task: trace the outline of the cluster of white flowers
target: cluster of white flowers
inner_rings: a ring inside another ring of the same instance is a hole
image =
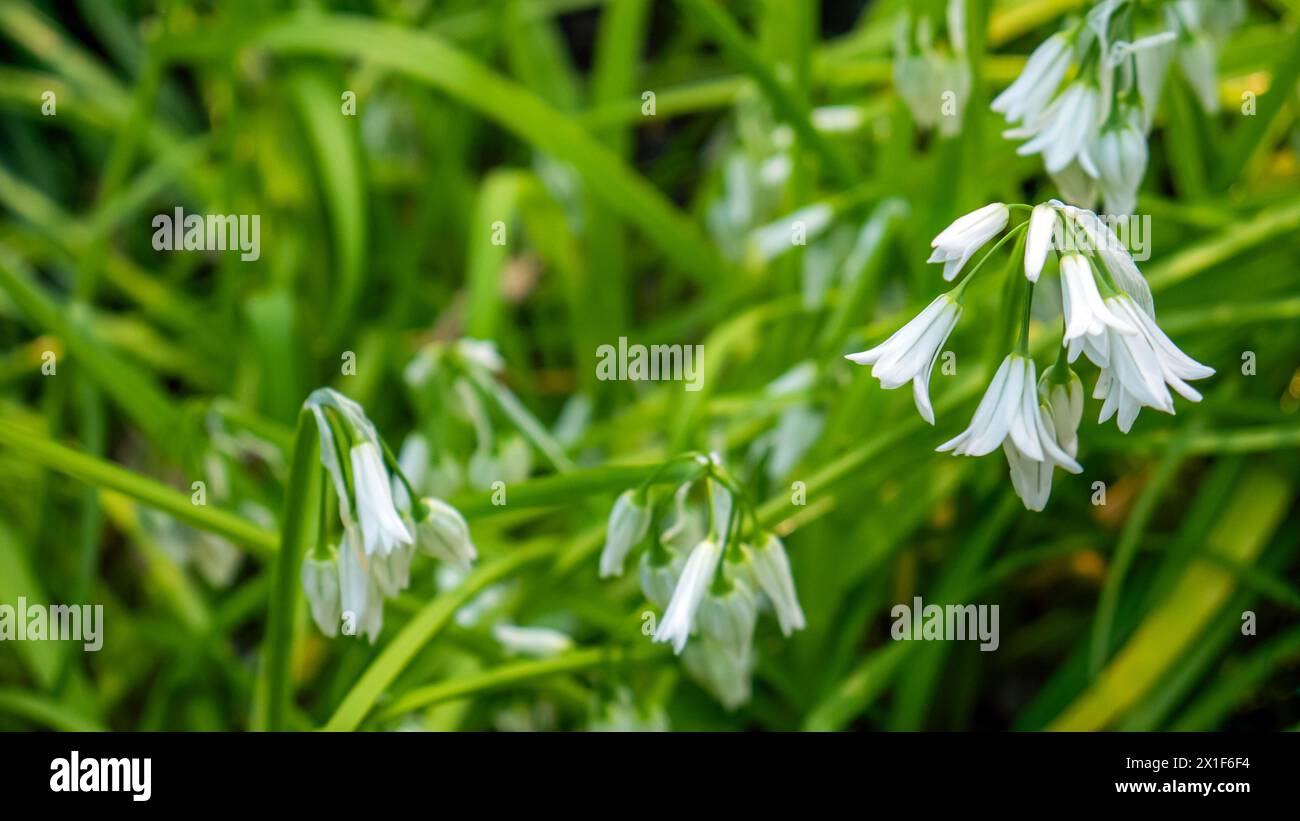
[[[1174,414],[1170,388],[1192,402],[1202,397],[1187,381],[1208,377],[1215,372],[1184,354],[1157,325],[1150,290],[1132,258],[1108,225],[1094,213],[1053,200],[1033,207],[1028,219],[1010,229],[1003,242],[1023,231],[1027,302],[1051,254],[1058,259],[1064,329],[1059,360],[1039,377],[1028,347],[1028,301],[1016,350],[1005,356],[966,429],[937,450],[980,457],[1002,446],[1010,465],[1013,485],[1028,508],[1041,511],[1047,501],[1054,467],[1079,473],[1077,432],[1083,410],[1083,388],[1070,366],[1082,353],[1101,370],[1092,396],[1103,401],[1099,422],[1116,415],[1119,429],[1127,434],[1143,406]],[[934,416],[929,396],[929,378],[934,364],[962,313],[962,293],[992,249],[957,287],[939,296],[921,313],[876,347],[846,356],[853,362],[872,366],[872,373],[887,390],[912,382],[915,403],[921,416],[933,425]],[[994,203],[960,218],[934,239],[932,261],[945,263],[944,278],[953,280],[973,254],[1007,226],[1012,208],[1030,210],[1029,206]]]
[[[304,406],[313,413],[319,435],[321,463],[333,484],[342,531],[338,547],[328,544],[325,532],[303,562],[302,579],[313,617],[323,634],[336,636],[342,625],[346,634],[365,635],[373,642],[382,628],[384,597],[393,597],[409,585],[411,565],[416,549],[461,568],[468,568],[477,556],[463,517],[454,508],[437,498],[419,498],[411,489],[360,405],[331,389],[318,389],[309,396]],[[396,494],[390,469],[394,470],[402,492]],[[396,504],[395,495],[404,501]]]
[[[965,107],[970,95],[971,81],[965,38],[965,0],[948,0],[943,13],[931,6],[909,7],[900,17],[895,32],[893,73],[896,89],[918,125],[925,129],[937,129],[943,136],[954,136],[960,132]]]
[[[1023,155],[1041,154],[1046,168],[1066,200],[1090,208],[1100,191],[1107,213],[1131,214],[1148,161],[1146,136],[1152,125],[1168,68],[1174,57],[1207,111],[1217,111],[1217,45],[1242,18],[1244,3],[1239,0],[1177,0],[1147,15],[1147,7],[1132,0],[1101,0],[1083,17],[1073,20],[1034,49],[1019,77],[991,103],[1015,127],[1004,133],[1008,138],[1027,140],[1017,151]]]
[[[785,637],[805,627],[806,621],[797,597],[788,557],[779,537],[758,527],[751,509],[716,457],[691,456],[699,474],[675,488],[670,522],[655,536],[639,560],[639,579],[645,598],[665,612],[653,631],[653,641],[668,643],[681,655],[688,671],[730,710],[748,701],[755,658],[753,636],[760,610],[771,608]],[[656,487],[653,477],[643,485],[620,494],[611,512],[599,569],[602,578],[622,575],[627,556],[650,534],[654,512],[650,497]],[[702,482],[709,501],[703,513],[688,503],[693,489]]]

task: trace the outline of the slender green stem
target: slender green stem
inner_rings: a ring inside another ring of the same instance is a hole
[[[300,581],[301,567],[313,530],[317,512],[312,505],[319,502],[322,469],[319,464],[319,437],[313,413],[305,407],[299,415],[290,475],[281,522],[280,548],[274,564],[261,683],[265,700],[265,730],[284,731],[291,698],[291,682],[290,665],[293,646],[295,617],[300,597]]]
[[[984,265],[1005,243],[1014,238],[1025,236],[1024,232],[1028,225],[1028,220],[1012,228],[992,246],[970,270],[962,280],[953,290],[953,298],[960,301],[965,289],[974,276]],[[1013,254],[1012,263],[1018,257],[1023,254]]]

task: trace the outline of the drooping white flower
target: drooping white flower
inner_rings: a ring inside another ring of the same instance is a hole
[[[746,546],[745,550],[759,587],[772,604],[783,634],[788,638],[794,631],[806,628],[806,619],[797,597],[791,566],[782,542],[775,534],[770,534],[757,546]]]
[[[1112,313],[1122,317],[1137,328],[1138,333],[1130,335],[1108,332],[1106,346],[1098,351],[1089,346],[1089,356],[1103,366],[1093,396],[1104,400],[1099,421],[1104,422],[1116,414],[1119,430],[1128,433],[1142,407],[1151,407],[1166,413],[1174,414],[1173,402],[1166,385],[1190,401],[1200,401],[1201,394],[1187,384],[1187,380],[1207,378],[1214,370],[1193,360],[1177,347],[1158,326],[1153,318],[1134,304],[1127,295],[1122,294],[1105,300]]]
[[[1098,422],[1104,422],[1118,411],[1119,429],[1127,434],[1141,407],[1150,407],[1172,414],[1174,410],[1172,399],[1165,384],[1159,361],[1151,344],[1143,334],[1121,334],[1107,327],[1103,344],[1095,345],[1091,339],[1085,349],[1096,364],[1105,363],[1094,390],[1094,397],[1105,399]],[[1114,312],[1123,314],[1119,302],[1128,298],[1121,296],[1108,298],[1107,302]]]
[[[432,497],[426,497],[420,501],[417,511],[421,518],[415,520],[416,546],[429,555],[463,570],[469,570],[478,555],[470,535],[468,526],[460,512],[442,500]]]
[[[336,636],[339,628],[341,611],[340,604],[340,588],[339,565],[337,558],[319,559],[309,554],[304,561],[301,571],[301,578],[312,617],[321,632],[330,637]]]
[[[991,106],[993,110],[1004,115],[1009,122],[1034,121],[1051,100],[1069,68],[1071,61],[1072,44],[1066,35],[1058,33],[1046,39],[1032,52],[1020,74],[1012,84],[994,99]]]
[[[700,603],[696,619],[701,633],[704,637],[738,653],[748,651],[751,645],[758,614],[758,601],[753,591],[741,579],[731,580],[729,589],[720,593],[710,590]]]
[[[1154,37],[1146,37],[1147,47],[1133,49],[1134,62],[1136,66],[1136,89],[1141,103],[1143,131],[1148,133],[1152,128],[1167,74],[1176,52],[1173,38],[1166,38],[1153,42]]]
[[[1087,173],[1100,183],[1106,212],[1113,215],[1133,213],[1136,205],[1137,193],[1145,174],[1148,158],[1147,143],[1141,120],[1141,112],[1134,107],[1128,114],[1107,124],[1079,156],[1080,162]]]
[[[1084,335],[1100,335],[1105,327],[1109,327],[1126,334],[1136,333],[1136,329],[1122,318],[1114,315],[1106,306],[1101,297],[1093,271],[1088,260],[1082,254],[1072,253],[1062,257],[1060,265],[1062,289],[1062,303],[1066,325],[1063,341],[1067,343]]]
[[[1004,203],[992,203],[958,218],[932,240],[931,246],[934,250],[927,262],[944,264],[943,278],[947,281],[953,280],[973,254],[1008,225],[1010,211]]]
[[[666,556],[656,557],[652,554],[656,551],[648,551],[643,554],[639,563],[638,572],[641,589],[647,600],[659,608],[666,608],[671,600],[685,563],[685,556],[678,551],[665,549]]]
[[[1032,211],[1027,232],[1024,261],[1024,269],[1026,277],[1030,282],[1037,282],[1052,246],[1054,232],[1057,228],[1059,220],[1056,209],[1045,203],[1035,205]]]
[[[618,497],[611,511],[606,532],[606,539],[599,561],[599,577],[604,578],[622,575],[625,558],[632,548],[639,544],[648,532],[651,521],[651,511],[644,499],[638,499],[637,491],[627,490]]]
[[[414,551],[412,545],[399,545],[387,554],[377,553],[370,555],[367,560],[370,574],[385,597],[395,597],[410,585],[410,568]]]
[[[1059,173],[1073,161],[1096,132],[1101,117],[1103,102],[1098,88],[1088,80],[1077,80],[1069,85],[1064,92],[1034,119],[1025,123],[1023,127],[1009,130],[1003,133],[1008,139],[1028,139],[1016,152],[1022,156],[1041,153],[1048,173]]]
[[[952,451],[956,455],[982,456],[992,452],[1009,439],[1026,457],[1038,461],[1048,458],[1072,471],[1081,470],[1074,458],[1061,449],[1039,412],[1036,372],[1033,360],[1014,352],[1004,359],[979,404],[968,428],[936,449],[940,452]]]
[[[1084,399],[1083,385],[1077,374],[1067,368],[1065,382],[1054,380],[1054,369],[1048,369],[1039,384],[1040,396],[1045,402],[1045,408],[1052,417],[1054,430],[1057,442],[1066,453],[1073,457],[1077,456],[1078,446],[1077,432],[1082,418]]]
[[[1047,432],[1062,450],[1072,458],[1077,456],[1077,432],[1083,409],[1083,387],[1077,376],[1070,370],[1065,382],[1055,381],[1050,369],[1044,376],[1038,387],[1041,402],[1038,409]],[[1052,476],[1058,466],[1075,473],[1082,471],[1080,465],[1057,462],[1048,452],[1043,460],[1031,460],[1009,439],[1004,441],[1003,448],[1008,461],[1013,486],[1028,510],[1039,511],[1044,509],[1050,496]]]
[[[932,368],[962,312],[962,307],[950,294],[944,293],[934,300],[914,318],[879,345],[864,351],[847,355],[846,359],[862,365],[872,365],[872,376],[879,379],[883,388],[894,389],[911,382],[913,386],[913,397],[919,414],[932,425],[935,421],[928,388]]]
[[[718,698],[723,707],[728,710],[734,710],[748,702],[752,694],[752,677],[755,661],[755,653],[749,649],[739,652],[705,639],[691,643],[682,656],[683,664],[690,675]]]
[[[687,642],[694,627],[697,610],[712,580],[722,553],[721,547],[713,541],[706,539],[695,546],[688,557],[663,618],[654,634],[654,641],[673,644],[675,653],[680,654]]]
[[[360,523],[366,555],[378,552],[385,555],[399,546],[413,543],[413,538],[399,516],[392,498],[390,481],[379,446],[372,441],[361,441],[354,444],[350,451],[357,517]]]
[[[359,535],[350,530],[345,536],[344,544],[340,546],[339,557],[340,609],[344,633],[348,635],[366,635],[372,644],[381,632],[383,621],[383,598],[377,582],[367,568],[367,558],[359,541]]]

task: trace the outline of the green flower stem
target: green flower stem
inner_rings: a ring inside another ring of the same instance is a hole
[[[37,433],[0,417],[0,445],[38,464],[99,487],[117,491],[145,505],[166,513],[193,527],[220,536],[245,547],[249,553],[264,561],[276,553],[277,541],[273,534],[237,515],[214,507],[193,504],[189,495],[112,463],[80,452],[55,442]]]
[[[483,563],[455,588],[436,597],[422,608],[383,649],[345,696],[333,715],[322,729],[328,731],[353,731],[361,724],[375,703],[422,648],[435,638],[448,623],[457,610],[481,591],[532,563],[550,556],[556,549],[555,543],[544,543],[521,549]]]
[[[1027,237],[1028,219],[1013,227],[991,247],[971,269],[956,287],[952,291],[953,298],[960,302],[965,289],[974,276],[995,253],[1007,242],[1012,239],[1017,239],[1017,244],[1010,260],[1011,267],[1014,269],[1016,261],[1023,258],[1025,241]]]
[[[667,648],[650,646],[633,649],[618,647],[595,647],[572,651],[551,658],[527,660],[504,664],[481,673],[461,677],[413,689],[395,700],[378,714],[380,719],[392,719],[409,712],[452,700],[537,680],[549,676],[583,671],[599,667],[611,667],[631,664],[668,656]]]
[[[292,686],[290,668],[294,636],[295,617],[301,595],[301,566],[310,540],[313,536],[320,496],[322,472],[319,461],[319,437],[313,413],[305,407],[299,415],[290,475],[282,518],[280,547],[274,564],[262,674],[259,680],[259,694],[265,698],[265,730],[284,731],[291,700]]]

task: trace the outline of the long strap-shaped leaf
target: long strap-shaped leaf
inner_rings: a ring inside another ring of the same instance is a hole
[[[255,43],[280,52],[330,55],[365,61],[425,83],[444,92],[546,152],[573,165],[593,192],[614,212],[642,230],[647,238],[678,266],[704,280],[715,278],[727,267],[695,225],[661,193],[579,125],[555,110],[533,94],[435,36],[364,18],[338,15],[312,15],[291,18],[260,33]]]

